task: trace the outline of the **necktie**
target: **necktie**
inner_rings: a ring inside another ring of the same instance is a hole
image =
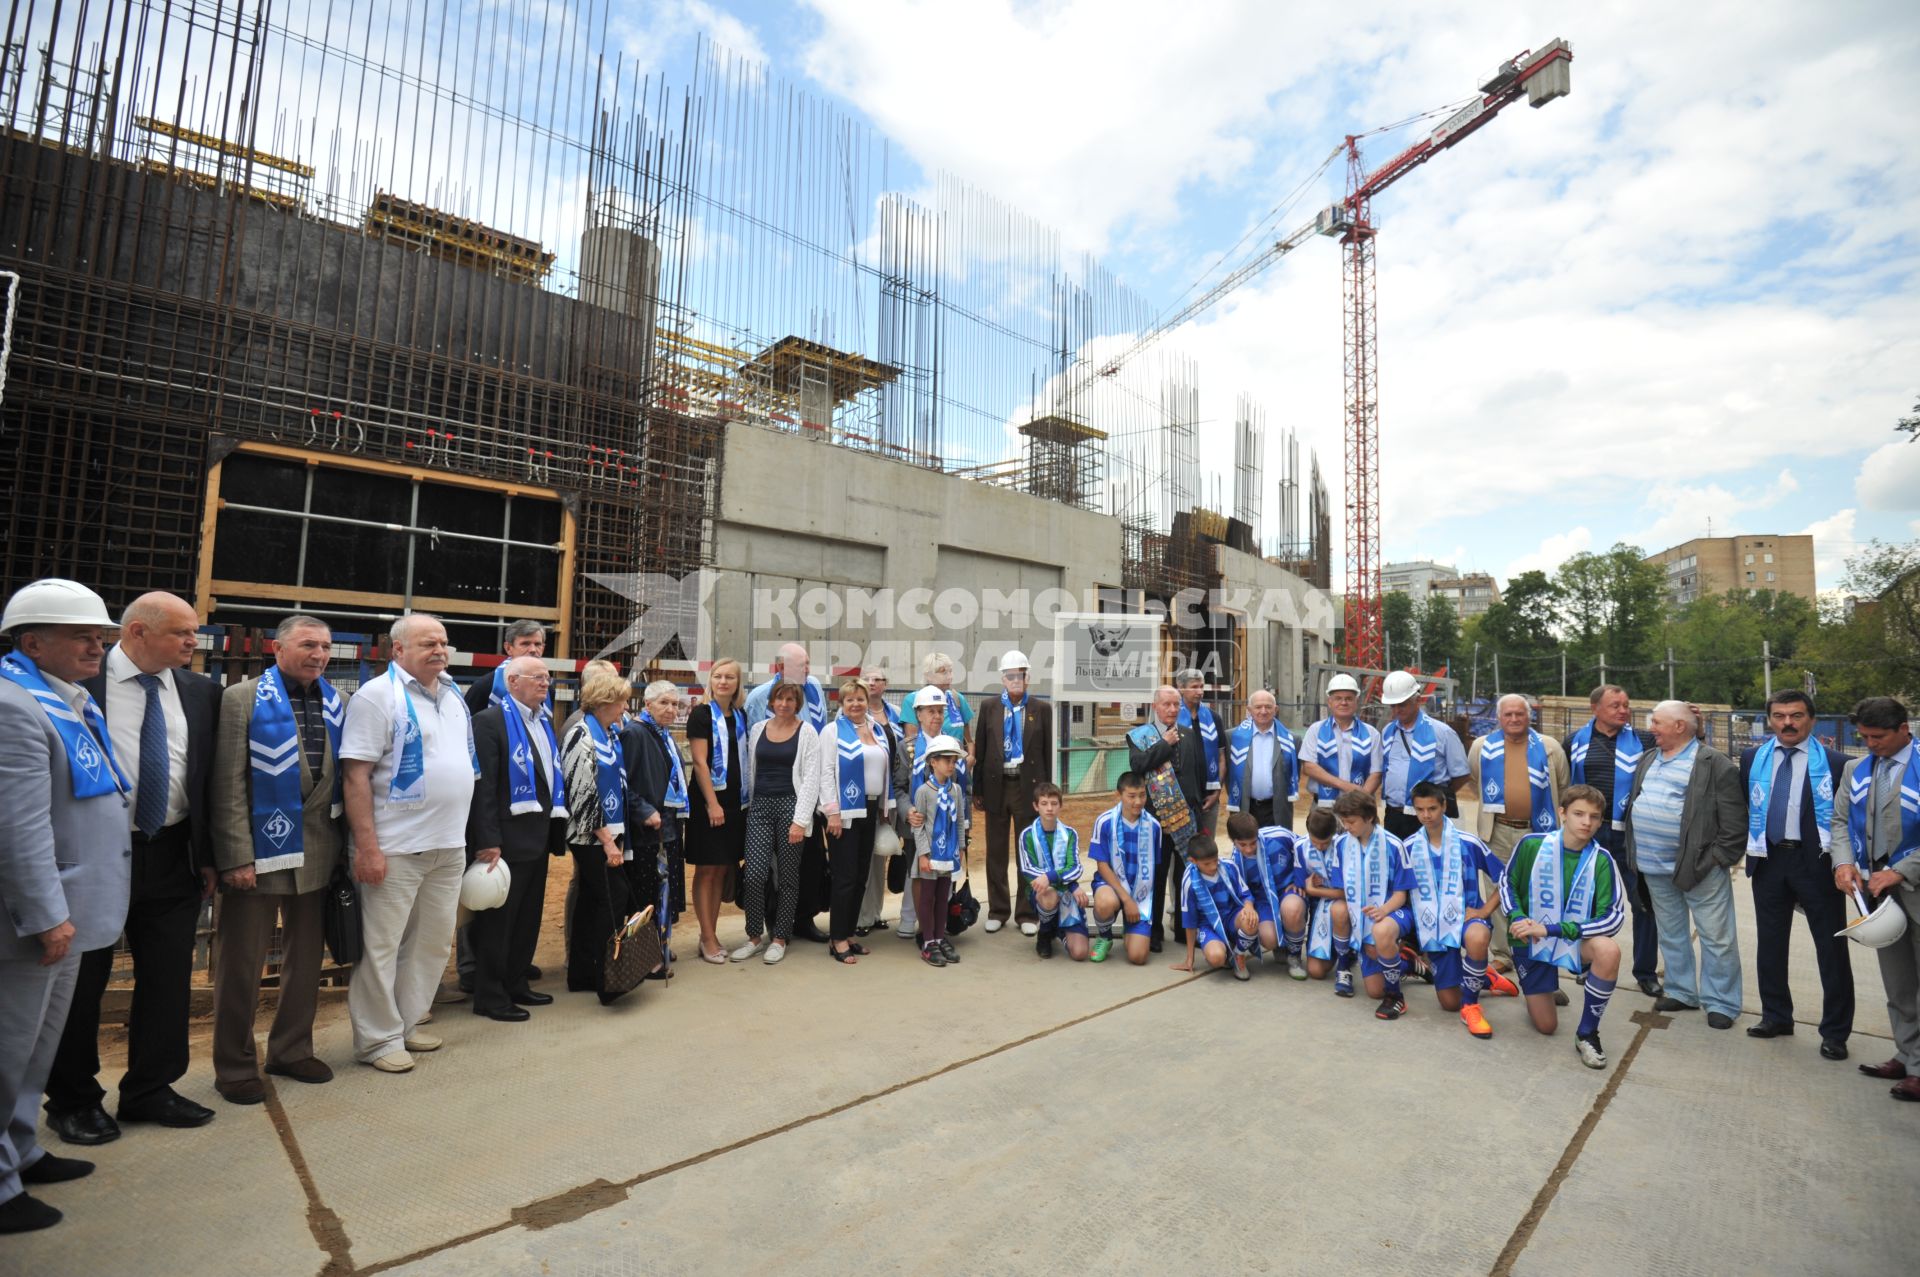
[[[140,734],[140,756],[135,813],[135,828],[150,839],[164,827],[168,807],[169,769],[168,737],[164,710],[160,698],[160,681],[157,676],[143,673],[136,677],[145,692],[145,705]]]
[[[1791,794],[1793,760],[1797,753],[1797,747],[1788,746],[1777,750],[1779,757],[1772,783],[1766,823],[1766,836],[1769,842],[1779,842],[1787,839],[1786,820]]]
[[[1874,762],[1874,775],[1870,791],[1871,797],[1867,825],[1870,860],[1880,859],[1879,832],[1882,809],[1886,795],[1888,778],[1894,773],[1893,759],[1875,757]]]

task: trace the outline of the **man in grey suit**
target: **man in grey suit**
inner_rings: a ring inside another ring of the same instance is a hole
[[[345,705],[324,677],[331,654],[331,632],[324,620],[295,614],[277,626],[274,665],[259,678],[244,680],[223,692],[211,783],[214,859],[222,884],[216,963],[213,1056],[216,1091],[231,1104],[257,1104],[266,1097],[256,1066],[254,1018],[261,975],[276,919],[283,931],[278,1002],[268,1042],[266,1072],[306,1083],[330,1082],[333,1070],[313,1054],[313,1031],[323,950],[325,891],[345,843],[337,746]]]
[[[102,714],[79,682],[101,670],[109,619],[100,597],[74,581],[42,580],[24,587],[8,601],[0,626],[12,634],[16,649],[0,662],[0,833],[0,904],[9,925],[0,929],[0,1112],[7,1124],[0,1136],[0,1234],[46,1228],[62,1219],[60,1210],[27,1194],[26,1187],[75,1180],[92,1172],[93,1163],[55,1156],[37,1146],[39,1102],[70,1006],[82,952],[111,945],[123,927],[130,895],[129,782],[116,764]]]
[[[1743,1004],[1730,868],[1744,857],[1747,840],[1746,796],[1735,761],[1698,739],[1698,715],[1683,701],[1663,701],[1654,708],[1650,723],[1657,748],[1644,751],[1635,772],[1626,810],[1625,861],[1647,886],[1658,925],[1660,948],[1666,963],[1665,995],[1656,1000],[1655,1009],[1664,1012],[1706,1009],[1710,1028],[1730,1029]],[[1693,934],[1697,929],[1700,945],[1697,988]]]
[[[1877,950],[1896,1049],[1895,1056],[1882,1064],[1858,1066],[1863,1074],[1894,1081],[1893,1098],[1920,1102],[1920,854],[1920,770],[1904,705],[1890,697],[1874,697],[1860,701],[1851,715],[1869,754],[1848,764],[1837,784],[1832,819],[1830,853],[1836,887],[1843,892],[1863,891],[1872,905],[1894,892],[1908,918],[1905,933],[1892,943]]]

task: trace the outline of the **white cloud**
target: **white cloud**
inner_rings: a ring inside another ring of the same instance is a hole
[[[1594,539],[1590,529],[1585,526],[1578,526],[1568,531],[1547,536],[1536,549],[1509,562],[1499,576],[1503,587],[1520,573],[1531,570],[1540,570],[1551,576],[1561,563],[1574,555],[1593,548]]]
[[[1846,508],[1825,519],[1815,521],[1799,531],[1814,538],[1816,580],[1823,588],[1835,587],[1844,571],[1844,562],[1856,549],[1855,529],[1856,509]]]
[[[1856,497],[1864,508],[1879,511],[1904,511],[1920,509],[1920,443],[1902,440],[1877,447],[1863,460],[1855,482]]]

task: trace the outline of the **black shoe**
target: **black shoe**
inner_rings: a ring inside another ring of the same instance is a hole
[[[1150,940],[1150,952],[1155,953],[1159,953],[1163,951],[1163,942],[1161,938],[1153,936]]]
[[[1689,1004],[1667,996],[1662,996],[1655,1001],[1654,1010],[1658,1012],[1671,1012],[1696,1011],[1700,1009],[1697,1004]]]
[[[1043,959],[1049,959],[1054,956],[1053,937],[1053,928],[1046,924],[1042,924],[1037,933],[1035,944],[1035,950],[1038,956]]]
[[[0,1234],[21,1233],[48,1228],[60,1221],[64,1216],[59,1210],[30,1196],[24,1191],[0,1204]]]
[[[543,1006],[550,1005],[554,1000],[552,995],[529,990],[523,990],[510,995],[512,1003],[521,1006]]]
[[[1824,1039],[1818,1051],[1823,1058],[1834,1061],[1845,1061],[1849,1055],[1848,1047],[1844,1042],[1830,1039]]]
[[[1381,1000],[1376,1009],[1376,1018],[1383,1020],[1397,1020],[1406,1010],[1406,1005],[1400,996],[1394,993],[1388,993]]]
[[[1706,1019],[1707,1023],[1710,1028],[1717,1030],[1726,1030],[1732,1028],[1734,1023],[1733,1018],[1718,1012],[1708,1012]]]
[[[921,956],[924,962],[931,966],[944,967],[948,964],[945,954],[936,943],[924,945],[921,950]]]
[[[191,1128],[205,1125],[215,1117],[215,1111],[166,1089],[157,1095],[131,1105],[124,1101],[118,1106],[117,1117],[120,1122],[150,1122],[173,1128]]]
[[[950,965],[961,962],[961,956],[950,940],[942,938],[937,943]]]
[[[522,1022],[530,1020],[530,1013],[522,1007],[513,1005],[490,1009],[474,1008],[474,1014],[500,1022]]]
[[[542,978],[543,973],[541,968],[537,965],[529,964],[526,970],[525,979],[530,982],[537,981]]]
[[[1752,1038],[1769,1039],[1781,1036],[1793,1036],[1795,1027],[1792,1022],[1779,1022],[1763,1020],[1746,1029],[1746,1035]]]
[[[1638,989],[1646,996],[1657,999],[1664,995],[1664,988],[1660,981],[1649,978],[1637,980]]]
[[[95,1163],[86,1160],[60,1157],[49,1153],[29,1167],[19,1172],[23,1184],[46,1184],[66,1182],[86,1177],[94,1171]]]
[[[803,925],[796,925],[792,936],[793,940],[814,943],[828,943],[829,937],[809,921]]]
[[[59,1112],[49,1111],[46,1116],[48,1127],[66,1143],[78,1145],[101,1145],[117,1139],[121,1136],[120,1128],[101,1106],[97,1104],[86,1108]]]

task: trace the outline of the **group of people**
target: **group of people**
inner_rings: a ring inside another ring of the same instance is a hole
[[[566,989],[617,1000],[607,958],[617,938],[651,926],[661,940],[648,979],[672,978],[674,923],[692,906],[698,961],[781,963],[795,942],[817,942],[837,965],[858,964],[891,892],[901,894],[897,930],[933,968],[961,961],[948,927],[971,898],[961,886],[973,824],[985,824],[986,932],[1017,924],[1041,956],[1147,963],[1171,927],[1184,961],[1246,977],[1259,953],[1353,997],[1355,966],[1381,1020],[1403,1015],[1405,976],[1423,974],[1476,1038],[1490,1036],[1481,994],[1524,994],[1534,1028],[1554,1032],[1564,969],[1582,983],[1581,1060],[1604,1068],[1597,1027],[1623,965],[1662,1012],[1704,1009],[1713,1028],[1729,1028],[1741,1005],[1730,868],[1745,857],[1754,892],[1762,1000],[1758,1039],[1794,1032],[1786,959],[1794,908],[1806,914],[1824,987],[1820,1054],[1845,1060],[1854,1009],[1843,900],[1893,896],[1920,922],[1920,774],[1902,705],[1874,697],[1852,715],[1871,757],[1852,761],[1812,740],[1813,704],[1797,691],[1769,701],[1770,738],[1736,761],[1706,745],[1691,707],[1663,701],[1642,738],[1621,687],[1595,689],[1592,720],[1562,743],[1537,733],[1523,698],[1501,699],[1497,731],[1470,743],[1425,713],[1414,676],[1390,673],[1380,691],[1392,719],[1369,727],[1351,677],[1331,680],[1325,716],[1294,737],[1263,690],[1233,727],[1215,717],[1198,671],[1179,674],[1128,737],[1129,769],[1082,851],[1052,773],[1054,719],[1017,651],[1000,660],[1001,689],[975,706],[955,689],[952,659],[930,654],[917,689],[896,709],[880,671],[827,690],[796,643],[751,692],[737,661],[716,661],[677,745],[685,694],[668,680],[637,687],[605,661],[587,664],[569,718],[556,727],[541,624],[507,625],[498,664],[463,691],[450,676],[446,627],[422,612],[393,623],[388,668],[346,698],[327,681],[333,634],[313,615],[285,617],[262,673],[224,688],[191,670],[198,616],[185,599],[150,593],[113,620],[85,585],[48,578],[15,592],[0,623],[13,644],[0,666],[0,900],[13,930],[0,940],[0,1233],[48,1227],[62,1216],[27,1189],[84,1177],[94,1165],[40,1147],[38,1117],[67,1144],[103,1145],[127,1122],[200,1127],[215,1113],[172,1089],[187,1069],[193,947],[202,902],[220,893],[214,972],[214,1086],[231,1104],[263,1103],[269,1076],[318,1085],[334,1075],[312,1044],[329,898],[354,898],[361,943],[347,997],[355,1060],[392,1075],[445,1044],[430,1028],[435,1004],[470,998],[476,1016],[521,1023],[555,998],[532,987],[551,858],[569,857]],[[1897,1055],[1863,1071],[1920,1100],[1920,925],[1880,952]],[[122,936],[135,962],[126,1067],[109,1117],[97,1050],[101,998]],[[276,924],[281,934],[278,1001],[262,1060],[252,1032],[261,976]],[[497,873],[508,885],[461,924],[462,885]],[[717,917],[728,899],[745,910],[745,943],[724,947]],[[1461,828],[1456,794],[1472,784],[1479,804],[1474,829]],[[1630,953],[1612,939],[1633,917]]]

